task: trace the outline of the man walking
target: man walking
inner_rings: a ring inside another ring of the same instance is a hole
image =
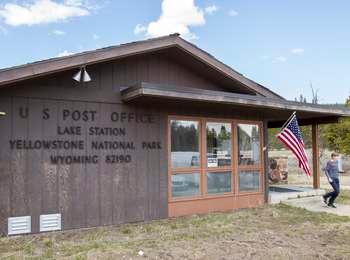
[[[324,201],[329,207],[336,208],[334,202],[340,192],[339,173],[338,156],[337,152],[336,154],[334,151],[331,155],[331,160],[327,162],[326,168],[325,169],[325,173],[327,177],[329,182],[331,185],[333,189],[333,191],[323,195],[323,199]]]

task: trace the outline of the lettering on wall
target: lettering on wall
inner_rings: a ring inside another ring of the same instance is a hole
[[[101,162],[108,164],[125,164],[133,161],[133,151],[140,149],[146,152],[150,152],[163,149],[160,140],[143,140],[136,143],[132,136],[128,135],[128,129],[131,123],[144,125],[147,124],[156,124],[155,115],[143,113],[123,112],[114,111],[110,112],[109,117],[110,126],[91,125],[87,127],[75,124],[79,122],[83,124],[87,122],[95,123],[98,114],[98,110],[78,110],[64,109],[57,114],[52,114],[49,108],[43,108],[41,115],[41,120],[48,120],[53,116],[58,117],[60,122],[74,122],[74,125],[58,125],[53,136],[55,138],[47,139],[13,139],[9,140],[9,145],[11,150],[41,150],[51,152],[57,151],[59,152],[50,154],[50,163],[55,165],[60,164],[97,164]],[[31,116],[29,107],[19,107],[18,114],[20,118],[25,119]],[[73,155],[59,155],[61,151],[72,151]],[[100,156],[100,150],[108,151],[106,155]],[[118,123],[123,127],[114,127]],[[75,154],[80,151],[82,154]],[[86,140],[88,136],[89,141]]]

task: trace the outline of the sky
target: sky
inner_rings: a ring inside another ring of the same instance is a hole
[[[318,92],[320,103],[343,103],[350,93],[350,0],[287,0],[283,1],[273,0],[127,0],[0,0],[0,68],[4,68],[44,59],[61,56],[123,43],[179,32],[182,37],[190,41],[249,78],[267,87],[288,99],[293,100],[301,94],[311,101],[312,93],[310,85]]]

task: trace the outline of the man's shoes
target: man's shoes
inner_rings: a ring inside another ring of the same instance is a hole
[[[322,197],[323,197],[323,200],[326,205],[328,205],[327,198],[324,194]]]
[[[337,208],[335,204],[328,204],[329,207],[333,208]]]

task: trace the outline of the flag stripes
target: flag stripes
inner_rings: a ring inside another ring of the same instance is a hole
[[[300,129],[295,114],[291,117],[291,118],[287,123],[287,124],[277,136],[277,138],[285,144],[293,153],[297,158],[299,163],[299,168],[303,169],[307,176],[311,176],[311,171],[308,163],[308,159],[305,148]]]

